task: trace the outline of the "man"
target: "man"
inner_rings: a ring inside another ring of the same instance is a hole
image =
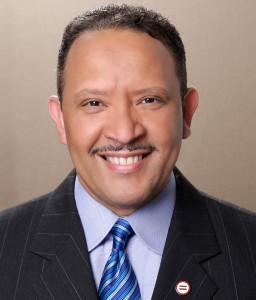
[[[0,291],[1,299],[169,299],[254,299],[256,294],[255,278],[256,220],[255,215],[209,197],[196,190],[175,167],[182,140],[189,137],[192,118],[198,103],[197,90],[187,87],[184,47],[177,31],[165,18],[142,7],[137,7],[109,5],[86,13],[74,19],[66,28],[59,54],[57,78],[58,96],[49,98],[49,110],[57,126],[60,142],[68,146],[75,169],[54,192],[4,212],[0,215]]]

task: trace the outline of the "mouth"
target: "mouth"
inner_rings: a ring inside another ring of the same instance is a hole
[[[148,152],[150,153],[146,153],[137,155],[132,155],[126,156],[128,155],[122,155],[116,156],[116,154],[114,155],[100,155],[103,159],[110,163],[115,165],[126,166],[131,165],[137,163],[142,160],[150,154],[152,152]]]
[[[93,149],[92,155],[96,155],[105,161],[110,169],[117,171],[123,171],[127,172],[136,170],[144,165],[144,158],[146,163],[146,159],[151,153],[159,150],[156,147],[150,144],[134,144],[125,146],[117,144],[115,145],[104,146]]]

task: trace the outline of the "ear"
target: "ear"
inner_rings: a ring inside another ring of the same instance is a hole
[[[184,139],[188,138],[191,134],[191,124],[193,116],[194,113],[197,108],[198,104],[198,93],[196,89],[194,88],[189,88],[184,98],[183,107],[183,139]]]
[[[67,144],[65,129],[63,115],[62,111],[61,104],[57,96],[51,96],[48,101],[48,107],[50,114],[54,121],[56,125],[58,131],[59,139],[60,143],[65,144]]]

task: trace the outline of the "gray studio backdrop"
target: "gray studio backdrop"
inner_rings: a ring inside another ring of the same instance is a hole
[[[256,189],[256,162],[255,158],[256,148],[256,101],[255,96],[256,74],[256,1],[250,0],[180,0],[156,1],[147,1],[122,1],[131,4],[143,4],[164,14],[176,25],[184,41],[187,52],[187,61],[189,84],[197,87],[200,94],[200,104],[194,119],[191,138],[184,141],[181,155],[178,164],[183,173],[199,188],[209,193],[256,211],[255,193]],[[1,0],[0,9],[0,90],[1,94],[0,121],[0,188],[1,194],[0,209],[22,202],[53,189],[66,175],[72,167],[66,147],[58,144],[56,130],[47,112],[47,100],[49,96],[56,93],[55,82],[55,73],[57,53],[64,25],[80,12],[108,2],[104,1],[60,0]]]

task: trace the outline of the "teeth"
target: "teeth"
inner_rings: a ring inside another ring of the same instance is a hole
[[[118,157],[106,156],[106,160],[110,162],[111,163],[124,166],[126,165],[130,165],[139,161],[142,159],[142,155],[138,155],[140,156],[133,156],[125,158],[123,157]]]
[[[120,165],[127,165],[127,161],[126,158],[122,158],[122,157],[118,160],[120,161]]]
[[[113,157],[109,157],[109,161],[112,163],[114,163],[114,158]]]
[[[134,161],[133,157],[129,157],[126,159],[127,165],[134,163]]]

